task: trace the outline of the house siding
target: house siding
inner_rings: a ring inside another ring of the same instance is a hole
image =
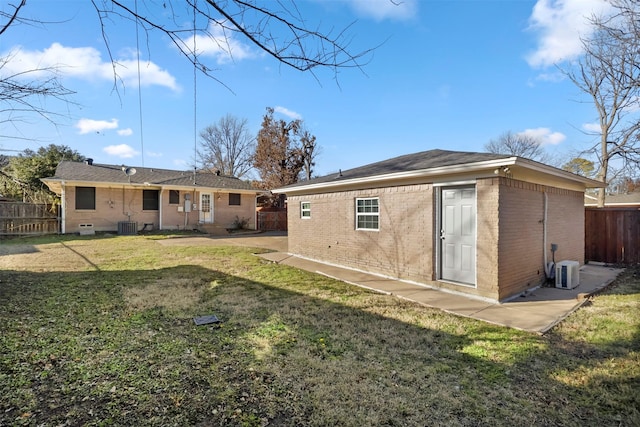
[[[476,184],[477,210],[477,238],[476,261],[476,288],[469,292],[482,297],[493,299],[498,299],[499,291],[498,244],[500,235],[499,230],[500,223],[499,218],[496,214],[498,210],[500,197],[500,179],[479,179]]]
[[[424,277],[432,277],[433,253],[433,186],[424,184],[366,190],[351,191],[305,196],[290,196],[288,203],[289,251],[303,257],[320,260],[325,262],[409,280],[424,280]],[[378,197],[380,216],[379,230],[355,230],[355,199]],[[302,219],[300,213],[300,203],[303,201],[311,203],[311,217]]]
[[[251,229],[256,229],[256,196],[252,194],[242,194],[241,197],[240,205],[229,205],[229,197],[228,193],[216,193],[214,199],[214,224],[218,225],[223,228],[228,228],[232,227],[236,220],[247,220],[247,227]]]
[[[160,213],[162,213],[162,229],[169,230],[191,229],[198,227],[199,213],[197,209],[187,213],[179,211],[179,207],[185,208],[185,194],[190,194],[192,203],[198,203],[199,197],[199,191],[186,191],[180,190],[180,204],[169,204],[169,190],[163,190],[160,195],[161,209],[152,211],[143,211],[142,206],[142,189],[127,189],[112,187],[96,187],[95,204],[95,210],[78,210],[75,206],[75,187],[69,186],[65,188],[65,233],[71,233],[80,232],[80,224],[92,224],[95,231],[114,232],[118,230],[118,221],[131,221],[137,223],[138,230],[142,229],[145,224],[153,224],[154,229],[160,228]],[[228,205],[228,193],[215,193],[214,202],[214,223],[222,228],[228,228],[234,221],[236,216],[241,219],[246,217],[249,221],[248,228],[255,228],[255,196],[251,194],[242,194],[240,206]]]
[[[113,188],[95,187],[95,210],[77,210],[75,204],[75,187],[65,187],[65,233],[79,232],[81,224],[92,224],[95,231],[117,231],[119,221],[130,221],[138,223],[138,230],[146,223],[154,223],[157,228],[159,217],[159,211],[142,211],[142,190],[131,190],[120,188]]]
[[[524,182],[512,179],[500,178],[500,191],[498,211],[499,235],[497,260],[499,291],[498,299],[504,299],[544,283],[546,277],[544,270],[544,250],[547,250],[548,262],[552,260],[551,243],[558,244],[555,260],[574,260],[584,264],[584,218],[583,193]],[[544,248],[544,203],[545,192],[547,196],[547,231],[546,248]]]
[[[568,259],[584,262],[584,210],[582,204],[583,193],[534,184],[503,177],[494,177],[476,180],[477,215],[476,286],[464,286],[437,280],[437,231],[438,217],[436,199],[440,189],[429,183],[308,195],[293,195],[288,198],[289,253],[324,262],[474,295],[494,300],[506,299],[542,283],[545,279],[543,243],[544,193],[548,196],[547,245],[558,243],[557,261]],[[366,197],[379,197],[379,231],[355,230],[355,199]],[[301,218],[300,202],[311,202],[311,218]]]

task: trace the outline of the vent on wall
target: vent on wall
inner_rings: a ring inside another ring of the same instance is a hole
[[[556,264],[556,272],[555,276],[556,282],[556,288],[568,289],[572,289],[579,285],[579,261],[562,261]]]
[[[82,235],[94,235],[95,233],[94,227],[93,224],[83,223],[84,224],[79,224],[79,234]]]

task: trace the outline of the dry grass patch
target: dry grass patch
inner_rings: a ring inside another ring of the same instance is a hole
[[[202,296],[206,290],[202,283],[194,283],[194,280],[190,278],[174,278],[169,281],[165,279],[159,279],[154,282],[138,287],[128,287],[123,290],[123,296],[128,310],[134,312],[147,310],[161,307],[170,310],[184,310],[194,306],[201,300]]]
[[[454,316],[393,297],[378,294],[321,276],[264,261],[252,254],[255,250],[238,247],[177,247],[160,245],[157,240],[141,237],[75,238],[21,244],[48,252],[48,264],[22,249],[13,251],[15,268],[0,270],[0,405],[0,425],[158,425],[266,426],[271,425],[322,426],[526,425],[573,426],[640,425],[639,370],[640,326],[637,314],[640,291],[640,276],[629,274],[621,276],[619,285],[572,315],[549,334],[543,337]],[[224,321],[220,328],[193,325],[192,316],[214,314]],[[67,271],[45,270],[67,259],[71,254],[84,261]]]

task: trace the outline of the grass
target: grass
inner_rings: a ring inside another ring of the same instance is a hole
[[[608,292],[598,296],[543,337],[455,316],[345,284],[326,277],[267,262],[253,255],[255,248],[165,245],[167,236],[145,236],[69,236],[3,241],[0,247],[0,425],[189,425],[254,426],[279,425],[404,426],[445,425],[449,426],[518,425],[573,426],[640,425],[640,269],[628,269]],[[224,321],[221,325],[195,326],[192,317],[214,313]]]

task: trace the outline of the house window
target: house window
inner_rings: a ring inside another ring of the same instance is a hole
[[[76,196],[75,205],[77,210],[95,210],[95,187],[76,187],[75,198]]]
[[[301,218],[305,219],[310,218],[311,218],[311,203],[309,202],[301,202],[300,206],[301,210]]]
[[[143,190],[143,210],[159,210],[159,190]]]
[[[241,205],[241,194],[237,193],[229,193],[229,205]]]
[[[169,193],[169,204],[178,204],[180,203],[179,190],[170,190]]]
[[[356,230],[379,230],[379,198],[358,198],[356,201]]]

